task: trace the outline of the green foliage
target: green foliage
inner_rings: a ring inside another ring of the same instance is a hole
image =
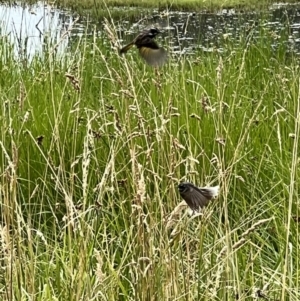
[[[123,57],[101,41],[85,37],[74,44],[70,55],[59,56],[49,48],[43,59],[36,57],[30,62],[16,61],[8,41],[1,40],[1,66],[0,95],[1,99],[0,116],[2,127],[0,140],[1,192],[1,259],[3,270],[0,286],[1,300],[236,300],[251,300],[251,294],[263,292],[271,300],[299,300],[299,189],[296,180],[299,175],[299,67],[295,57],[287,52],[283,43],[276,49],[272,48],[272,33],[262,28],[259,37],[249,35],[241,38],[240,44],[224,38],[224,53],[198,51],[194,56],[179,59],[173,56],[161,70],[154,70],[143,64],[134,51]],[[176,185],[183,180],[190,180],[199,186],[221,184],[221,195],[200,215],[189,217],[181,205]]]
[[[49,4],[54,4],[63,9],[67,8],[81,15],[89,16],[102,22],[103,17],[108,17],[108,15],[116,20],[126,18],[127,22],[131,19],[136,20],[137,16],[145,17],[148,13],[150,8],[152,11],[153,9],[162,11],[166,10],[175,11],[187,11],[200,12],[205,10],[210,12],[214,12],[223,9],[230,9],[232,8],[246,10],[255,10],[268,9],[273,4],[277,4],[279,1],[271,0],[209,0],[133,0],[80,0],[58,0]],[[22,0],[17,3],[26,4],[34,4],[38,2],[37,0]],[[279,3],[293,4],[299,2],[296,0],[284,0]],[[2,2],[12,5],[15,5],[15,1],[6,0]]]

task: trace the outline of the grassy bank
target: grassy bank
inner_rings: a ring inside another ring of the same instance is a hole
[[[108,0],[104,1],[86,0],[81,1],[73,0],[58,0],[54,3],[61,8],[68,8],[82,15],[88,15],[95,19],[100,19],[102,22],[103,16],[108,16],[108,14],[115,18],[125,18],[136,17],[144,13],[148,13],[148,9],[157,9],[162,11],[167,10],[175,10],[200,12],[204,10],[210,12],[214,12],[220,9],[227,8],[234,8],[244,10],[257,10],[266,9],[271,5],[278,2],[274,0],[251,0],[247,1],[243,0],[225,0],[227,1],[211,0],[208,1],[204,0],[150,0],[152,1],[144,0]],[[296,0],[290,0],[288,1],[282,1],[279,3],[289,3],[291,4],[299,2]],[[27,0],[29,1],[22,0],[23,3],[36,3],[36,0]],[[15,4],[11,1],[5,1],[5,2]]]
[[[43,59],[36,57],[32,62],[16,61],[8,43],[3,37],[0,44],[1,57],[0,106],[1,125],[0,150],[1,222],[0,226],[2,275],[0,285],[0,300],[249,300],[264,295],[271,300],[299,300],[300,267],[299,258],[299,172],[299,63],[282,46],[272,51],[274,33],[263,28],[260,38],[241,37],[239,46],[228,38],[224,42],[224,53],[198,53],[192,57],[172,60],[158,72],[144,65],[134,51],[122,58],[103,41],[84,37],[73,43],[72,54],[59,57],[51,47]],[[221,185],[221,194],[201,216],[188,217],[178,194],[177,183],[186,179],[200,185]]]
[[[208,0],[210,1],[202,0],[172,0],[174,1],[166,0],[153,0],[149,1],[145,0],[130,0],[126,1],[118,0],[111,0],[101,1],[85,0],[80,2],[80,5],[78,5],[78,1],[74,0],[58,0],[57,3],[65,7],[72,7],[75,9],[80,7],[83,9],[93,9],[109,7],[133,7],[162,9],[183,10],[191,10],[195,11],[206,10],[216,10],[222,8],[240,8],[247,9],[260,8],[267,7],[273,3],[277,3],[279,1],[270,0],[266,0],[262,1],[258,0],[251,0],[247,1],[243,0]],[[290,1],[282,1],[289,3],[296,3],[296,0]]]

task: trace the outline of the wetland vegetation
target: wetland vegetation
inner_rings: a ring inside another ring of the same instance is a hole
[[[40,3],[39,4],[55,5],[63,9],[70,9],[74,12],[76,12],[82,16],[86,16],[88,15],[94,19],[101,19],[108,14],[117,18],[121,18],[125,16],[128,20],[129,17],[133,18],[140,14],[147,15],[151,10],[166,11],[164,10],[174,11],[215,12],[221,9],[236,9],[245,11],[267,9],[272,5],[295,4],[299,2],[298,0],[281,1],[269,0],[225,0],[221,1],[217,0],[166,0],[115,0],[84,0],[80,1],[74,0],[57,0],[51,3],[35,0],[25,0],[18,2],[9,0],[2,2],[13,5],[17,5],[15,3],[30,4]]]
[[[300,301],[299,224],[299,202],[300,154],[299,150],[300,108],[299,58],[288,42],[291,30],[287,27],[277,32],[267,26],[259,26],[259,35],[247,28],[240,32],[238,42],[230,35],[220,34],[218,41],[222,41],[222,51],[213,47],[208,51],[198,48],[189,56],[172,54],[168,63],[157,71],[143,64],[135,50],[121,57],[116,49],[117,33],[110,19],[105,24],[103,34],[74,36],[70,48],[62,54],[57,52],[57,43],[48,44],[42,56],[35,54],[30,61],[16,54],[6,35],[0,38],[0,94],[1,98],[0,177],[1,198],[0,249],[1,267],[0,300],[204,300],[253,300],[258,299]],[[200,186],[220,184],[220,197],[212,202],[201,215],[189,217],[176,189],[181,180],[189,180]]]

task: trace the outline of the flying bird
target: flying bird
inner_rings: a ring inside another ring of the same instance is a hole
[[[178,189],[181,196],[192,210],[194,212],[199,210],[199,208],[202,208],[206,206],[212,198],[214,198],[218,195],[219,191],[219,186],[209,187],[197,187],[191,183],[186,182],[178,184]]]
[[[135,45],[138,48],[140,56],[150,65],[154,67],[158,67],[163,65],[167,61],[168,57],[168,53],[164,48],[159,46],[154,39],[161,32],[156,28],[152,28],[150,29],[146,29],[139,34],[133,41],[121,49],[120,50],[120,54],[126,53],[127,51]]]

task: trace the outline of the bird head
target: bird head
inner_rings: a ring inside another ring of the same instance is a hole
[[[136,37],[135,41],[134,41],[137,46],[137,47],[146,46],[150,46],[150,48],[159,48],[153,40],[157,35],[161,33],[157,28],[150,28],[152,29],[147,29],[142,32]]]
[[[148,34],[150,38],[151,37],[153,38],[162,32],[160,31],[156,28],[152,28],[148,30]]]
[[[178,186],[178,189],[180,193],[185,193],[190,190],[190,183],[188,183],[182,182],[184,183],[180,183]]]

